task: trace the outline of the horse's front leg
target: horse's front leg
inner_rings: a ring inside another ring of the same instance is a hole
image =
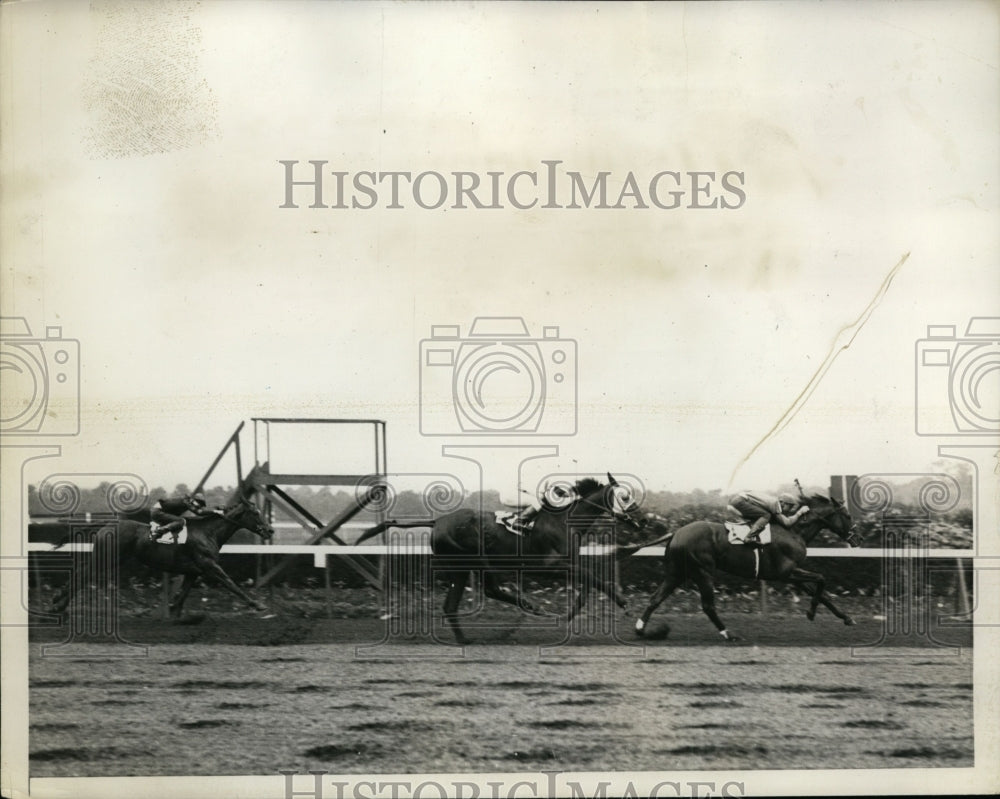
[[[628,611],[628,601],[614,578],[603,578],[593,567],[582,570],[577,599],[567,617],[571,621],[583,607],[592,588],[597,588],[614,601],[617,606],[625,611],[626,615],[630,615]]]
[[[169,617],[173,619],[180,618],[183,606],[187,598],[197,581],[198,576],[189,574],[184,576],[181,588],[175,596],[170,602],[168,608]]]
[[[63,587],[59,589],[53,598],[51,612],[61,615],[65,613],[73,597],[73,580],[72,575]]]
[[[677,587],[681,584],[682,580],[680,573],[672,560],[665,560],[665,579],[656,590],[650,599],[649,603],[640,618],[636,621],[635,628],[638,635],[644,635],[645,628],[654,612]],[[669,633],[669,626],[666,631]]]
[[[810,606],[807,612],[807,617],[810,621],[814,620],[817,608],[821,601],[825,586],[825,579],[821,574],[800,568],[796,568],[789,574],[789,580],[797,582],[801,585],[810,583],[814,586],[811,595]]]
[[[234,595],[241,599],[255,610],[262,611],[266,608],[251,597],[237,585],[233,581],[216,561],[206,558],[196,559],[196,564],[202,572],[202,576],[218,584]]]
[[[464,593],[470,575],[467,571],[450,574],[450,582],[444,605],[443,612],[446,622],[451,629],[456,640],[461,645],[467,645],[469,641],[465,636],[458,622],[457,611]]]
[[[846,625],[850,626],[855,624],[854,620],[847,614],[842,612],[834,604],[825,590],[825,578],[819,573],[800,568],[795,568],[786,579],[808,591],[807,584],[811,583],[815,586],[812,592],[812,597],[809,611],[807,613],[807,617],[810,621],[814,620],[817,607],[821,603]]]

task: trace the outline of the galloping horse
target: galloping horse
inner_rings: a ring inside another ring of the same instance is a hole
[[[470,509],[460,509],[439,517],[432,522],[384,522],[366,531],[355,543],[359,544],[391,528],[431,527],[431,548],[438,567],[450,583],[444,605],[444,616],[459,644],[469,643],[458,623],[457,610],[472,571],[483,571],[483,585],[486,596],[521,608],[535,615],[546,615],[523,596],[517,584],[501,584],[499,573],[523,569],[582,569],[575,556],[579,536],[606,513],[638,530],[644,526],[645,520],[629,490],[608,474],[609,485],[590,478],[581,479],[575,483],[575,498],[564,507],[557,508],[543,503],[531,530],[522,535],[513,533],[495,520],[494,514]],[[625,607],[625,599],[612,583],[593,573],[590,583],[609,593],[620,607]],[[582,592],[568,614],[571,619],[582,606],[586,595]],[[450,560],[455,562],[455,569],[440,569]]]
[[[179,544],[160,544],[151,540],[149,525],[130,519],[121,519],[100,529],[94,536],[91,559],[94,564],[121,563],[132,558],[156,570],[185,575],[182,587],[169,604],[170,618],[180,618],[184,602],[199,577],[219,585],[258,611],[265,609],[232,580],[219,564],[219,551],[238,529],[245,529],[267,542],[273,535],[273,530],[264,520],[258,508],[240,491],[235,500],[222,511],[208,516],[186,519],[188,535],[186,542]],[[74,581],[70,580],[53,602],[53,612],[62,613],[68,606],[74,593]]]
[[[853,547],[858,544],[850,515],[844,505],[835,499],[818,494],[807,496],[799,488],[800,495],[811,510],[788,531],[776,525],[771,525],[772,541],[754,551],[754,547],[730,544],[725,524],[705,521],[694,522],[645,544],[618,548],[618,555],[631,554],[645,546],[667,543],[664,559],[665,579],[654,593],[634,628],[641,637],[654,610],[686,579],[692,579],[699,589],[702,609],[727,641],[739,640],[728,631],[715,610],[713,574],[718,569],[738,577],[785,582],[805,588],[810,582],[813,587],[807,618],[812,622],[820,602],[848,626],[855,622],[835,606],[825,591],[825,579],[820,573],[800,567],[807,555],[807,545],[821,529],[828,529]],[[652,519],[647,529],[667,531],[663,520]]]

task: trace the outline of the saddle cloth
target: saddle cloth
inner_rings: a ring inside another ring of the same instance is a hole
[[[154,539],[155,543],[173,544],[173,535],[169,532],[161,534],[157,533],[159,526],[154,522],[150,523],[151,533]],[[188,536],[186,524],[179,532],[177,540],[178,544],[186,542]]]
[[[743,545],[747,534],[752,526],[749,524],[726,521],[725,526],[727,530],[729,543],[735,545]],[[769,523],[761,530],[759,539],[762,544],[767,544],[771,542],[771,527]]]
[[[517,511],[494,511],[495,519],[496,523],[502,526],[514,535],[522,536],[524,531],[513,528],[513,522],[519,514]]]

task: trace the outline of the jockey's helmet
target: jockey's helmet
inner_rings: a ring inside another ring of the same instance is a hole
[[[786,492],[779,495],[778,499],[783,508],[794,509],[800,505],[800,500],[791,493]]]

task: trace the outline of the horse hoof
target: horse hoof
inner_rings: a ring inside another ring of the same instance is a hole
[[[852,626],[856,625],[856,622],[852,619],[854,618],[847,617],[849,618],[844,619],[844,624],[847,626]]]
[[[664,640],[669,637],[671,630],[670,626],[664,622],[648,623],[641,628],[637,622],[635,630],[638,637],[650,640]]]
[[[207,615],[203,613],[191,613],[193,614],[175,616],[171,619],[172,623],[180,625],[196,625],[202,623],[207,617]]]
[[[806,616],[809,621],[814,621],[815,617],[815,613],[811,612],[807,612]]]

